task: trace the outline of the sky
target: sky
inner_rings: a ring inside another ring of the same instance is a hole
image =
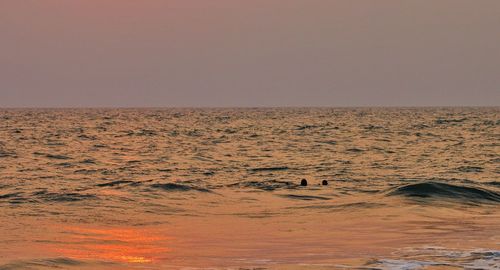
[[[0,0],[0,107],[217,107],[296,106],[500,106],[500,1],[494,0],[191,0]]]

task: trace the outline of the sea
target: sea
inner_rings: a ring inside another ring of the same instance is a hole
[[[500,107],[430,107],[426,108],[178,108],[96,109],[0,109],[0,270],[25,269],[309,269],[500,269]],[[305,178],[307,186],[300,184]]]

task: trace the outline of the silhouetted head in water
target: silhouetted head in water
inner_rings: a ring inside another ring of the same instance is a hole
[[[328,181],[327,180],[323,180],[322,183],[322,185],[325,185],[323,186],[328,185]]]
[[[308,184],[307,180],[306,179],[302,179],[300,185],[303,186],[307,186]]]

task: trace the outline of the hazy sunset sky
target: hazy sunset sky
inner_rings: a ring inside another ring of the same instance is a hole
[[[0,0],[0,107],[66,107],[139,106],[372,106],[500,105],[500,0],[219,0]]]

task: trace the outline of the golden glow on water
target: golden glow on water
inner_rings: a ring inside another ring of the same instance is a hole
[[[130,269],[229,268],[313,269],[319,265],[333,267],[338,264],[379,269],[395,268],[416,260],[436,261],[482,270],[480,262],[496,263],[489,254],[497,254],[500,228],[500,212],[498,206],[498,152],[497,139],[500,111],[496,109],[451,109],[377,109],[135,110],[12,110],[0,115],[0,216],[0,267],[41,265],[46,268]],[[414,186],[420,183],[447,182],[451,188],[427,186]],[[391,195],[393,190],[412,185],[413,190]],[[310,180],[307,188],[297,185],[302,177]],[[318,185],[323,179],[329,180],[329,186]]]
[[[172,250],[166,246],[171,238],[161,236],[157,230],[144,228],[138,229],[129,227],[125,228],[102,228],[80,227],[71,226],[63,229],[68,236],[65,240],[65,245],[49,246],[55,252],[65,257],[76,259],[95,260],[101,260],[113,262],[138,263],[152,263],[159,258],[168,254]]]

